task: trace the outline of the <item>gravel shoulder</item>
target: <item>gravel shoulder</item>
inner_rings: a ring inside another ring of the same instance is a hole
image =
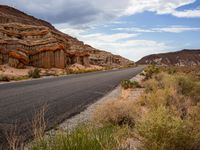
[[[82,112],[76,115],[60,124],[58,128],[64,130],[72,129],[76,127],[78,125],[82,123],[84,123],[88,122],[92,120],[92,117],[97,107],[103,104],[112,100],[116,99],[116,100],[121,98],[121,89],[120,84],[119,86],[109,93],[102,98],[97,101],[96,103],[92,104],[89,106]],[[127,98],[132,100],[136,100],[140,97],[144,90],[145,89],[140,88],[139,89],[135,89],[131,90],[128,97]],[[144,76],[138,75],[131,79],[132,81],[134,80],[140,82],[142,81],[143,77]]]

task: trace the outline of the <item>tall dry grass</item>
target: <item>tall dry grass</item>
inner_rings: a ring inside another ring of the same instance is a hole
[[[15,124],[15,125],[11,127],[7,132],[6,130],[5,136],[7,141],[5,142],[7,142],[7,146],[6,147],[10,150],[18,150],[23,149],[24,145],[23,141],[22,143],[23,139],[23,138],[20,134],[17,127],[17,124]]]
[[[200,105],[199,96],[200,90],[199,85],[200,81],[197,77],[193,77],[191,73],[187,73],[175,70],[162,71],[158,74],[153,74],[152,77],[145,81],[144,88],[145,86],[145,92],[139,102],[141,106],[147,108],[148,112],[143,115],[136,124],[136,130],[143,141],[143,149],[148,150],[199,150],[200,144],[200,126],[199,122],[200,116]]]
[[[103,104],[96,108],[96,110],[93,116],[93,119],[95,123],[100,124],[110,124],[118,126],[127,125],[131,127],[134,127],[136,119],[137,119],[138,115],[137,110],[138,110],[136,106],[135,108],[135,104],[133,101],[129,100],[122,100],[116,99],[118,100],[112,100]]]
[[[36,111],[32,120],[32,133],[34,138],[37,139],[42,139],[44,135],[47,125],[47,120],[45,120],[45,114],[48,108],[46,103],[45,105],[44,105],[39,109]]]

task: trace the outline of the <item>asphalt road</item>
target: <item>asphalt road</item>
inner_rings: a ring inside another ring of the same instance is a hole
[[[136,68],[132,68],[119,70],[105,71],[99,72],[65,76],[65,77],[48,78],[44,79],[34,80],[19,82],[4,84],[0,84],[0,142],[4,141],[4,131],[9,129],[15,125],[13,124],[17,124],[21,134],[28,132],[30,129],[30,123],[32,118],[35,113],[40,108],[45,104],[47,105],[47,111],[45,117],[48,123],[48,128],[52,127],[66,119],[82,111],[89,105],[93,103],[113,89],[119,84],[121,80],[125,79],[129,79],[142,71],[144,67],[138,67]]]

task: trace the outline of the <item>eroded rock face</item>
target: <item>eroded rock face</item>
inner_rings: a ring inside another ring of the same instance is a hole
[[[54,31],[46,27],[42,26],[38,27],[39,26],[24,25],[17,23],[1,24],[0,29],[1,33],[0,34],[0,52],[1,56],[8,59],[1,59],[1,64],[8,63],[10,66],[20,68],[26,65],[31,65],[36,67],[47,68],[64,68],[71,63],[79,63],[83,65],[88,65],[89,61],[86,61],[89,56],[88,52],[81,52],[78,50],[74,50],[70,48],[70,41],[60,35]]]
[[[113,55],[107,52],[98,50],[88,45],[86,45],[82,42],[76,39],[57,30],[49,23],[39,19],[35,18],[8,6],[0,6],[0,64],[8,64],[13,67],[22,68],[28,65],[36,67],[47,68],[64,68],[75,63],[87,66],[91,64],[105,66],[117,66],[126,65],[132,63],[132,62],[122,57]]]

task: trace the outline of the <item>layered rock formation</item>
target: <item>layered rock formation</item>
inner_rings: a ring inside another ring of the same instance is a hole
[[[134,62],[132,62],[120,56],[117,56],[107,52],[98,50],[88,45],[86,45],[82,42],[76,39],[57,30],[49,23],[39,19],[37,19],[13,8],[6,6],[0,6],[0,64],[8,64],[13,67],[22,68],[28,65],[36,67],[47,68],[64,68],[68,66],[76,63],[87,66],[91,64],[105,66],[124,66]]]
[[[183,66],[199,66],[200,64],[200,50],[188,50],[186,49],[181,51],[175,52],[165,53],[159,54],[155,54],[144,57],[136,63],[139,64],[149,64],[166,65]]]

